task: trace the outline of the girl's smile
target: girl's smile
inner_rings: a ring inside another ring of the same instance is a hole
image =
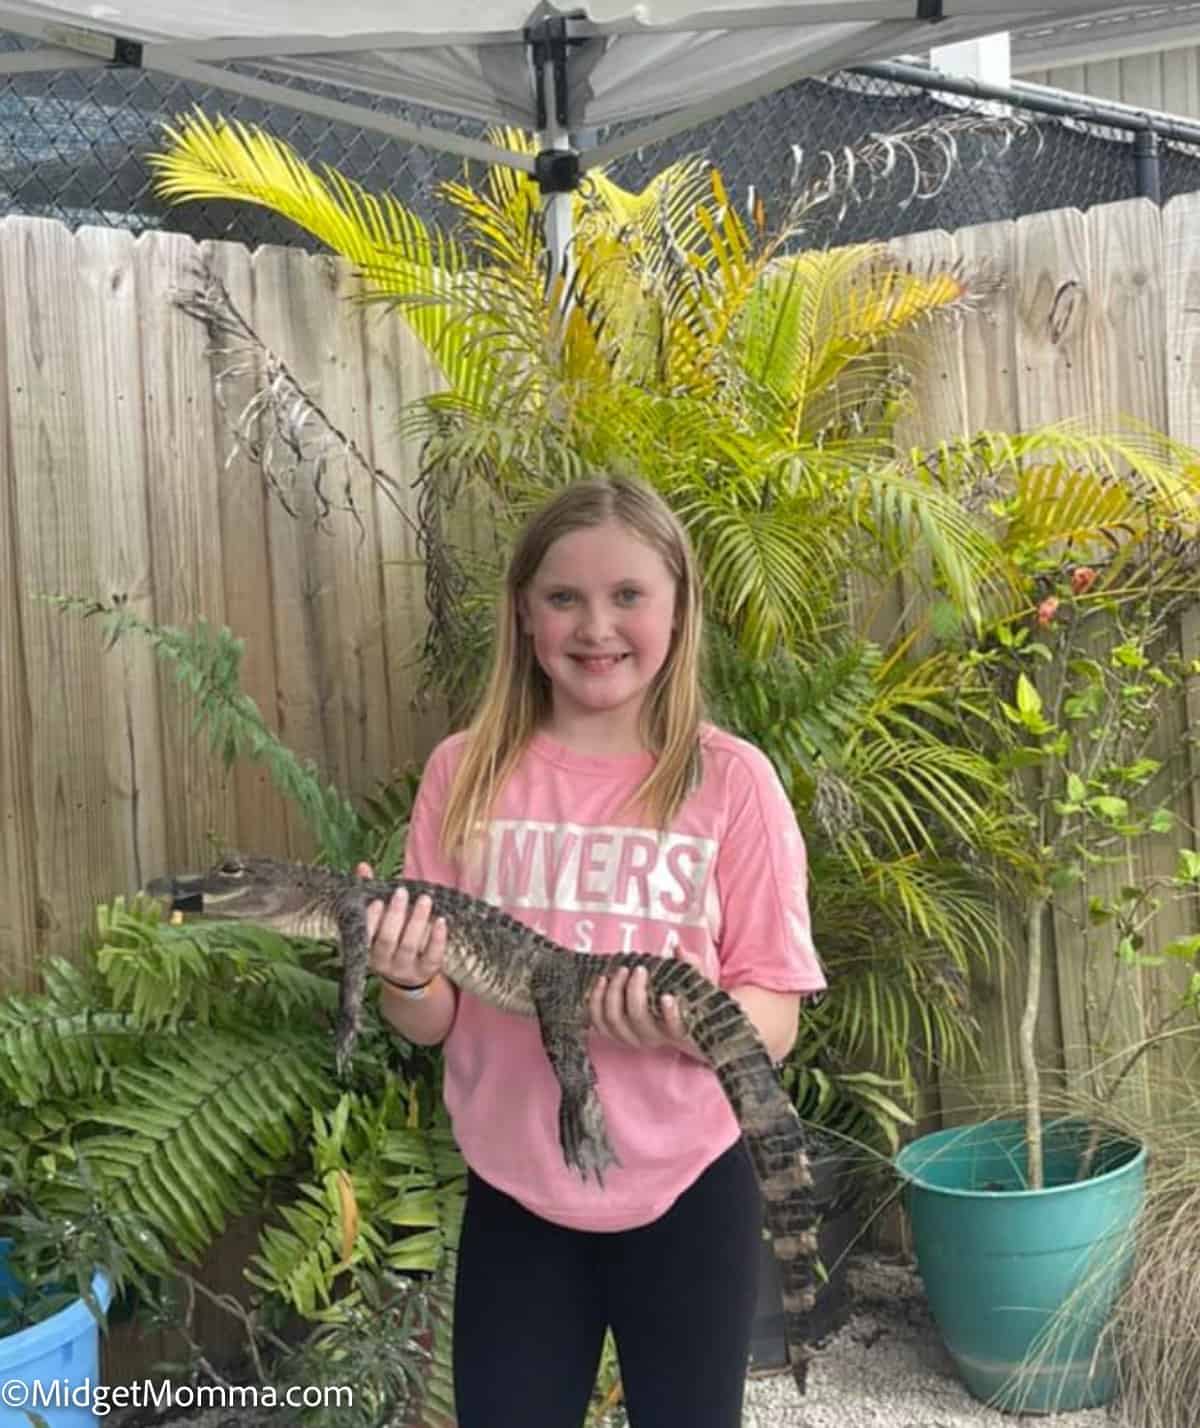
[[[590,674],[602,674],[615,670],[618,664],[628,656],[623,652],[622,654],[599,656],[575,655],[571,657],[577,660],[585,671]]]

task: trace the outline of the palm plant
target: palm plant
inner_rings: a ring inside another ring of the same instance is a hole
[[[920,625],[976,628],[1019,589],[1010,558],[979,517],[980,495],[1032,462],[1061,475],[1086,462],[1118,460],[1122,445],[1058,429],[940,441],[928,451],[902,449],[895,430],[924,328],[955,319],[986,296],[986,282],[960,269],[911,270],[878,243],[815,251],[802,246],[808,215],[870,165],[831,166],[796,192],[779,222],[769,229],[761,205],[743,221],[714,167],[695,158],[666,167],[641,193],[628,193],[599,172],[574,196],[575,237],[565,277],[552,271],[541,231],[539,192],[530,177],[499,166],[441,189],[457,220],[453,234],[429,225],[393,197],[371,195],[328,168],[320,175],[283,143],[260,131],[195,114],[180,121],[154,162],[164,196],[252,201],[289,217],[357,268],[363,300],[401,312],[442,368],[446,387],[398,415],[422,449],[421,533],[429,577],[428,679],[463,710],[480,685],[503,554],[516,523],[556,485],[590,469],[634,469],[659,488],[687,526],[702,565],[713,638],[707,681],[714,714],[767,749],[791,793],[811,844],[813,922],[837,992],[810,1018],[797,1062],[809,1078],[798,1094],[821,1114],[887,1138],[903,1114],[878,1085],[853,1082],[863,1057],[907,1093],[930,1058],[967,1054],[973,1029],[963,993],[972,961],[992,955],[999,937],[976,871],[978,860],[1011,844],[994,810],[1000,779],[990,760],[948,738],[957,686],[952,656],[918,657]],[[933,598],[871,642],[861,636],[854,596],[882,588],[901,570]],[[495,544],[462,557],[449,535],[458,505],[483,503]],[[934,127],[872,142],[871,162],[943,147]]]

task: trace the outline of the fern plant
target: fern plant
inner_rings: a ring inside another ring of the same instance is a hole
[[[9,996],[0,1009],[0,1226],[14,1241],[10,1264],[22,1288],[0,1307],[0,1324],[11,1329],[41,1318],[78,1293],[91,1302],[91,1275],[101,1267],[117,1287],[153,1305],[173,1281],[197,1287],[189,1267],[213,1244],[233,1216],[267,1206],[268,1216],[248,1279],[259,1292],[255,1317],[247,1326],[255,1355],[273,1323],[292,1313],[313,1326],[306,1350],[271,1340],[281,1365],[310,1353],[305,1369],[333,1381],[344,1349],[334,1348],[372,1305],[389,1305],[383,1321],[407,1347],[365,1381],[358,1422],[380,1423],[438,1381],[428,1361],[446,1358],[444,1346],[419,1342],[431,1321],[427,1292],[416,1284],[444,1272],[464,1170],[444,1126],[431,1125],[421,1060],[387,1030],[369,1001],[364,1039],[348,1086],[338,1084],[332,1054],[332,1027],[337,1001],[336,968],[328,946],[236,924],[165,923],[159,903],[142,898],[101,906],[81,962],[47,961],[40,994]]]

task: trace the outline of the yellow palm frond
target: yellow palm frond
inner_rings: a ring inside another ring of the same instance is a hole
[[[156,191],[173,200],[216,198],[255,203],[289,218],[354,265],[363,283],[363,298],[399,307],[453,385],[481,400],[486,393],[506,392],[542,339],[536,326],[531,327],[529,307],[509,280],[472,264],[464,248],[389,195],[374,196],[329,168],[322,177],[287,144],[263,131],[197,111],[166,128],[168,148],[148,158],[158,177]]]
[[[895,356],[885,344],[892,338],[938,316],[959,311],[970,291],[963,274],[951,268],[924,273],[892,264],[883,245],[862,244],[824,251],[805,252],[777,261],[755,286],[741,330],[742,356],[749,374],[775,397],[781,421],[794,439],[821,431],[843,413],[861,406],[885,378]]]

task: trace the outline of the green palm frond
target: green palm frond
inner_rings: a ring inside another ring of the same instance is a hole
[[[806,1053],[810,1058],[833,1050],[850,1065],[867,1064],[899,1082],[910,1095],[930,1061],[963,1066],[976,1054],[971,1016],[966,998],[966,968],[986,964],[996,953],[999,941],[993,906],[957,865],[912,855],[891,859],[873,858],[856,868],[854,858],[819,854],[813,861],[813,883],[822,878],[824,891],[814,903],[814,933],[838,993],[822,1001],[806,1021]]]
[[[1126,566],[1167,522],[1173,526],[1181,547],[1200,530],[1200,472],[1173,473],[1170,482],[1157,482],[1149,472],[1115,473],[1101,469],[1081,469],[1058,463],[1023,465],[1007,508],[1006,546],[1015,550],[1027,545],[1078,563],[1094,562],[1105,567],[1104,587],[1117,583]],[[1159,575],[1166,579],[1162,550],[1157,552]]]
[[[583,191],[584,207],[580,222],[585,233],[590,223],[602,232],[613,230],[620,235],[633,235],[648,248],[644,264],[652,273],[656,259],[654,249],[659,245],[668,245],[681,252],[691,251],[702,239],[703,231],[697,211],[712,198],[711,167],[709,161],[696,154],[669,164],[653,176],[641,191],[630,191],[619,186],[601,170],[590,172]]]
[[[822,1135],[831,1135],[853,1145],[873,1147],[890,1158],[899,1148],[899,1128],[915,1124],[911,1115],[898,1101],[907,1094],[904,1085],[871,1072],[830,1070],[797,1060],[784,1066],[783,1079],[801,1119],[817,1128]]]
[[[764,655],[779,643],[802,641],[814,635],[828,602],[822,589],[836,578],[826,532],[804,521],[809,508],[806,502],[785,496],[767,510],[740,500],[736,489],[696,486],[676,500],[676,511],[686,527],[708,578],[706,594],[715,615],[735,629],[748,654]]]
[[[866,640],[797,649],[777,649],[764,659],[751,658],[718,624],[707,630],[704,683],[708,705],[714,720],[760,747],[770,757],[786,786],[794,787],[799,772],[814,780],[822,769],[841,769],[844,753],[876,700],[876,675],[881,663],[881,652]]]
[[[886,465],[854,473],[850,482],[850,510],[857,525],[905,571],[916,575],[911,559],[912,550],[920,549],[928,560],[936,584],[975,626],[981,625],[988,592],[1009,586],[1012,577],[1001,549],[994,537],[952,496],[919,471],[906,471],[896,465]]]

